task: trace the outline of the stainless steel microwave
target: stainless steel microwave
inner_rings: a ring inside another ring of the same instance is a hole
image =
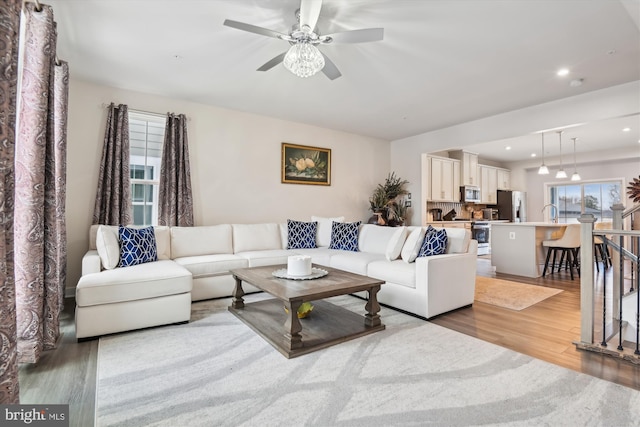
[[[480,188],[473,186],[460,186],[460,196],[461,202],[466,203],[480,203],[481,199]]]

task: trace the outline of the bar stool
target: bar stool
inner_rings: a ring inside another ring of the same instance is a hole
[[[611,265],[611,257],[609,251],[609,249],[605,247],[603,239],[598,236],[594,236],[594,254],[597,271],[599,272],[599,261],[602,262],[603,266],[605,270]],[[594,225],[594,229],[600,230],[605,229],[612,229],[612,222],[596,222]]]
[[[561,271],[564,262],[565,268],[570,270],[571,280],[575,279],[573,269],[576,268],[579,277],[580,274],[579,265],[580,233],[580,224],[569,224],[565,229],[564,233],[561,238],[552,240],[546,240],[542,242],[543,247],[547,247],[547,253],[544,267],[542,277],[545,277],[551,255],[553,252],[553,257],[551,265],[551,273],[553,273],[553,268],[557,265],[557,272]],[[560,259],[558,264],[555,263],[558,252],[560,252]]]

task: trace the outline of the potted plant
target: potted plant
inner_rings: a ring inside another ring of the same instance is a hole
[[[406,205],[404,200],[397,200],[402,196],[406,195],[409,192],[403,187],[409,182],[396,176],[395,172],[391,172],[388,176],[383,184],[378,184],[369,200],[370,204],[370,208],[375,214],[370,218],[369,223],[375,223],[381,225],[402,225],[406,217]]]

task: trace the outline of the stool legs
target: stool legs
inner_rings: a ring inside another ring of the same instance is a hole
[[[542,277],[546,276],[547,269],[550,267],[550,272],[553,273],[556,267],[556,272],[560,272],[564,266],[565,270],[569,270],[571,278],[574,281],[574,267],[579,275],[580,275],[579,258],[579,248],[549,247],[547,251]],[[556,262],[558,251],[560,251],[560,256],[557,264]],[[553,257],[551,258],[552,253],[553,253]]]
[[[545,277],[548,266],[551,253],[553,250],[550,246],[547,251],[544,268],[543,271],[542,277]],[[553,272],[553,263],[552,265],[551,272]],[[555,261],[555,250],[554,252],[554,263]]]

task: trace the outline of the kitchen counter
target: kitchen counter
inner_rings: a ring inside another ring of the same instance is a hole
[[[542,275],[546,253],[542,245],[543,240],[559,239],[562,235],[567,224],[562,224],[543,222],[532,222],[510,223],[499,222],[492,225],[491,238],[491,256],[492,264],[496,269],[496,273],[501,273],[536,278]]]
[[[466,228],[470,229],[472,221],[468,220],[454,220],[452,221],[430,221],[426,223],[426,226],[430,225],[434,227],[443,228],[443,227],[454,228]]]

